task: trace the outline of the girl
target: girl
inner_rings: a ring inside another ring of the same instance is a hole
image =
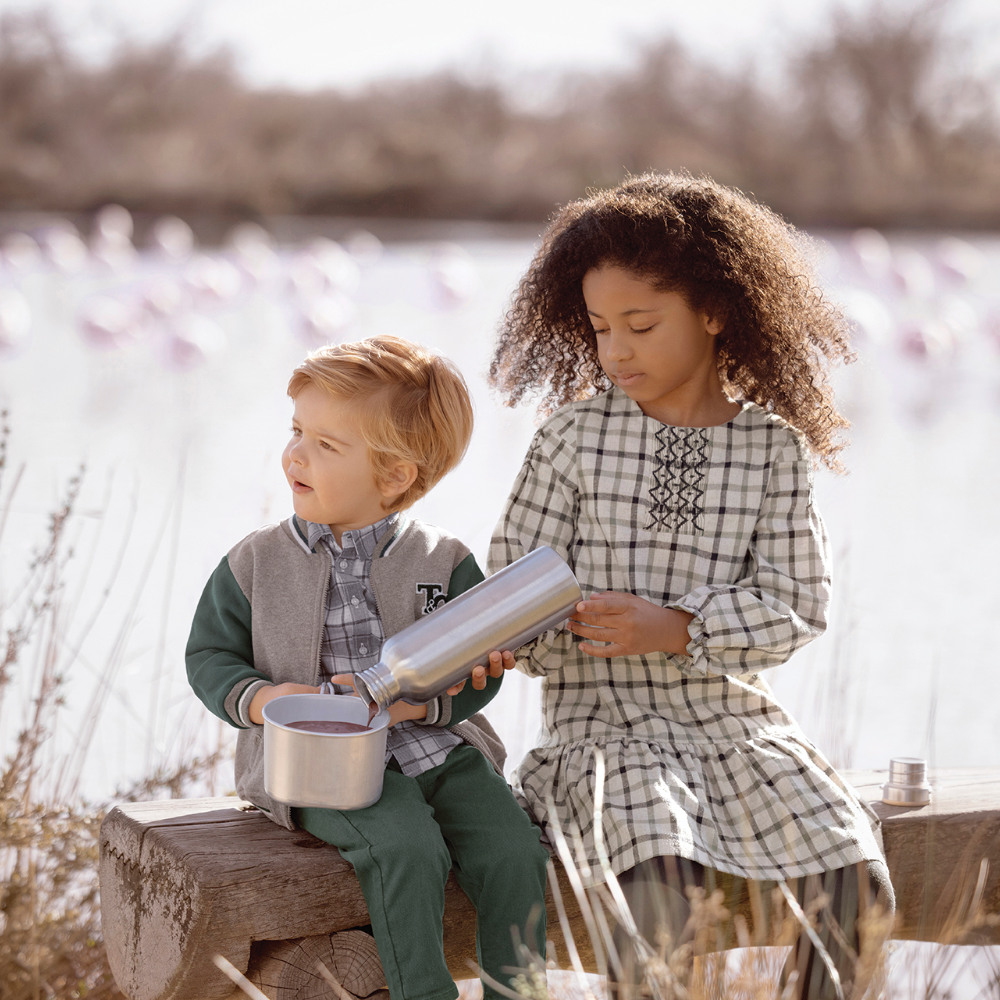
[[[821,926],[843,980],[855,978],[846,943],[859,950],[858,914],[878,894],[890,912],[894,898],[870,812],[775,699],[762,674],[824,631],[829,597],[828,544],[813,498],[811,457],[839,470],[837,432],[848,423],[837,413],[824,371],[830,360],[851,360],[844,319],[818,292],[792,227],[737,192],[689,176],[648,174],[568,205],[554,217],[506,318],[489,374],[511,405],[540,390],[543,413],[560,408],[537,431],[493,538],[489,566],[495,571],[539,545],[550,545],[574,568],[586,595],[568,632],[550,633],[516,653],[520,669],[543,679],[544,733],[515,774],[515,791],[535,821],[550,830],[546,798],[551,794],[562,827],[581,830],[594,880],[601,878],[593,831],[595,746],[606,759],[603,830],[612,863],[647,941],[665,921],[676,943],[687,918],[687,888],[724,886],[732,907],[746,897],[767,902],[777,881],[785,880],[804,902],[826,891],[840,932]],[[808,998],[836,995],[825,967],[807,943],[796,951],[797,995]]]

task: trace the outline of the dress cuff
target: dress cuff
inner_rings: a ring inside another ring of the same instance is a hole
[[[687,606],[683,604],[675,603],[666,606],[671,609],[685,612],[694,616],[687,626],[689,641],[686,646],[685,653],[691,660],[690,669],[694,672],[703,675],[708,675],[708,657],[706,651],[706,645],[709,637],[701,611],[695,607]]]

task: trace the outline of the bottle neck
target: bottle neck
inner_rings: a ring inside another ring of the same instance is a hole
[[[359,696],[369,705],[374,704],[381,708],[386,708],[401,697],[400,685],[390,670],[384,663],[380,662],[360,673],[354,675],[354,685]]]

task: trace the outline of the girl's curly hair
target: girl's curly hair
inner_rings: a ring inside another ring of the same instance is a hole
[[[582,294],[582,277],[593,268],[612,265],[649,280],[660,290],[681,292],[691,308],[724,321],[716,342],[720,378],[728,395],[753,401],[782,417],[802,433],[815,456],[830,468],[840,472],[838,431],[850,425],[836,410],[826,371],[831,361],[852,361],[848,324],[841,312],[821,295],[808,260],[808,242],[795,228],[739,192],[706,178],[650,172],[566,205],[554,217],[503,322],[489,373],[491,383],[505,394],[507,404],[514,407],[527,393],[542,393],[539,411],[546,415],[565,403],[594,396],[612,385],[598,362],[596,340]]]

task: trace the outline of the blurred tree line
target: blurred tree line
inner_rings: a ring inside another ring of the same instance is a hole
[[[225,54],[196,58],[181,37],[151,45],[123,44],[100,66],[80,59],[51,15],[10,13],[0,18],[0,210],[43,209],[83,213],[113,200],[135,211],[251,218],[280,214],[535,220],[594,185],[612,184],[628,172],[682,167],[743,188],[800,225],[997,227],[1000,223],[1000,136],[996,80],[971,68],[976,44],[950,30],[947,4],[931,0],[907,11],[876,6],[859,15],[836,10],[823,30],[776,66],[724,69],[695,57],[674,39],[643,47],[627,72],[566,75],[541,106],[525,107],[498,82],[474,82],[451,73],[376,84],[354,94],[252,89],[242,80]]]

